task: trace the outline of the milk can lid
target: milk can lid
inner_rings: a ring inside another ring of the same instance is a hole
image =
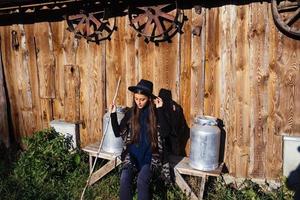
[[[127,109],[127,107],[125,106],[120,105],[116,105],[116,112],[119,113],[124,113]],[[108,110],[106,107],[105,112],[108,112]]]
[[[194,122],[201,125],[205,125],[214,126],[218,124],[217,122],[217,118],[211,116],[207,116],[199,115],[195,117]]]

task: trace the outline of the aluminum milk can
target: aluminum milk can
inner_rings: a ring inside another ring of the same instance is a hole
[[[121,154],[123,147],[123,141],[121,137],[115,137],[112,127],[110,117],[110,113],[108,112],[106,112],[103,117],[103,134],[105,134],[104,137],[102,146],[102,150],[106,152],[113,153],[118,155]],[[119,125],[120,123],[125,114],[125,108],[119,106],[118,105],[116,109],[118,121]],[[105,132],[106,129],[106,134]]]
[[[198,116],[194,119],[194,123],[190,130],[190,138],[191,142],[190,153],[190,158],[189,165],[193,168],[204,171],[209,171],[213,170],[217,168],[219,164],[219,160],[220,138],[221,132],[217,124],[217,119],[213,117],[207,116]]]

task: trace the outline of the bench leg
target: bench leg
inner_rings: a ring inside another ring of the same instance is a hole
[[[89,165],[90,175],[92,173],[93,159],[93,158],[90,154],[89,157]]]
[[[205,188],[206,179],[206,175],[202,175],[204,176],[201,176],[201,181],[199,195],[199,200],[202,200],[203,198],[203,196]]]
[[[93,173],[89,182],[89,185],[92,185],[93,184],[104,176],[111,171],[120,164],[121,164],[121,160],[118,158],[111,160],[108,162],[98,170]]]
[[[197,197],[186,182],[185,181],[181,175],[178,171],[179,170],[175,169],[174,170],[175,175],[176,183],[183,192],[192,200],[196,200],[198,199]]]

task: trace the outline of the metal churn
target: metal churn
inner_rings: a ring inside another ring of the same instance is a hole
[[[219,160],[220,138],[221,132],[217,124],[217,118],[212,117],[208,116],[198,116],[194,119],[194,123],[190,131],[191,148],[190,149],[190,160],[189,165],[193,168],[204,171],[209,171],[213,170],[217,168],[219,164]]]
[[[103,141],[102,148],[105,152],[114,153],[118,155],[121,154],[123,147],[123,141],[121,137],[115,137],[112,127],[110,117],[110,112],[106,112],[103,117],[103,131],[107,130],[106,131]],[[125,108],[120,106],[117,106],[116,111],[117,113],[118,122],[119,124],[125,114]],[[108,127],[106,129],[106,127],[108,123]]]

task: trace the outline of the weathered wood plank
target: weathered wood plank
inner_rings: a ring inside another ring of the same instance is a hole
[[[283,118],[283,122],[282,126],[280,130],[280,134],[299,135],[300,131],[299,132],[300,120],[296,117],[300,115],[299,114],[300,107],[299,106],[299,93],[300,87],[299,83],[300,75],[300,64],[299,60],[300,54],[300,49],[299,51],[300,46],[299,42],[294,42],[294,40],[283,35],[282,35],[278,43],[279,47],[277,48],[282,48],[281,51],[278,49],[277,63],[276,64],[280,66],[281,70],[281,74],[277,74],[280,78],[282,86],[280,89],[280,110]]]
[[[125,52],[125,62],[126,70],[125,74],[126,84],[126,103],[125,105],[129,107],[131,106],[133,102],[133,98],[131,93],[127,90],[128,86],[136,85],[139,80],[138,79],[138,49],[136,49],[136,33],[133,28],[129,28],[130,26],[130,21],[126,19],[125,23],[126,31],[124,32]]]
[[[3,72],[4,70],[2,60],[2,49],[1,49],[3,37],[0,37],[0,142],[3,142],[7,148],[8,147],[10,146],[9,135],[8,116],[8,112],[7,95],[5,89],[5,81]]]
[[[22,130],[23,134],[26,136],[32,135],[35,130],[37,129],[36,126],[36,122],[32,119],[35,119],[33,113],[33,104],[32,95],[31,80],[29,55],[29,51],[26,38],[25,33],[24,25],[19,25],[20,27],[20,52],[22,61],[21,65],[17,68],[17,72],[18,76],[17,78],[20,82],[19,89],[19,93],[21,93],[22,100],[23,104],[23,107],[21,107],[23,126],[24,126],[24,130]]]
[[[53,43],[53,51],[55,58],[55,67],[56,65],[55,72],[55,98],[53,101],[53,118],[56,119],[65,120],[66,116],[65,115],[65,104],[66,106],[65,97],[65,88],[64,84],[65,80],[65,76],[64,72],[65,70],[65,65],[75,65],[75,60],[76,44],[74,44],[74,38],[69,31],[66,30],[66,24],[63,20],[62,22],[50,23],[52,33]]]
[[[64,111],[65,121],[68,122],[78,122],[80,119],[80,109],[79,111],[80,105],[80,80],[79,67],[76,65],[65,65],[63,74],[64,74],[64,102],[65,102]]]
[[[125,44],[123,36],[126,30],[125,27],[125,18],[118,18],[117,21],[118,31],[114,32],[113,37],[112,35],[112,40],[107,42],[106,45],[106,97],[107,105],[111,104],[115,93],[119,77],[121,77],[121,82],[116,100],[116,104],[121,105],[126,105],[126,93],[128,92],[126,82],[126,59],[124,55]]]
[[[233,114],[233,110],[235,107],[234,97],[233,88],[235,87],[235,83],[233,79],[234,78],[233,73],[234,54],[236,49],[232,49],[232,42],[234,38],[230,39],[234,30],[231,30],[233,22],[232,16],[234,11],[232,6],[227,5],[219,9],[220,15],[220,33],[221,37],[220,46],[221,50],[220,61],[221,69],[220,73],[220,77],[222,84],[220,88],[221,92],[221,99],[222,105],[220,111],[222,115],[221,119],[222,119],[225,126],[224,128],[226,133],[226,142],[225,161],[230,174],[234,176],[236,169],[236,160],[235,153],[230,153],[236,151],[236,143],[235,120]]]
[[[11,112],[12,122],[12,129],[14,136],[17,141],[20,139],[16,133],[19,131],[19,124],[15,122],[19,119],[16,118],[17,112],[15,93],[14,87],[15,87],[13,83],[15,82],[13,70],[14,63],[14,60],[12,56],[13,54],[11,44],[11,36],[10,27],[6,26],[2,26],[4,27],[0,27],[1,31],[1,49],[3,68],[5,77],[7,85],[8,98],[9,100]]]
[[[193,8],[192,15],[192,29],[197,27],[201,28],[200,36],[193,35],[191,39],[191,50],[192,48],[191,57],[191,67],[190,82],[186,87],[190,88],[190,94],[191,92],[190,101],[190,109],[185,114],[187,121],[191,127],[191,122],[196,115],[203,115],[204,109],[204,84],[205,78],[204,74],[205,54],[206,29],[205,25],[206,17],[206,10],[202,8],[202,12],[199,16]],[[182,105],[185,106],[186,101],[182,101]],[[185,97],[189,99],[189,96]]]
[[[197,112],[197,110],[200,106],[195,103],[201,99],[193,99],[192,95],[199,95],[194,93],[198,91],[192,91],[192,87],[191,76],[191,70],[193,65],[199,60],[200,60],[200,56],[198,54],[195,58],[194,55],[195,51],[198,52],[200,48],[200,43],[197,43],[197,39],[199,41],[200,36],[192,36],[192,28],[199,25],[199,16],[194,18],[193,11],[189,10],[184,13],[189,21],[185,21],[183,28],[183,34],[179,35],[178,49],[180,60],[178,73],[179,75],[177,83],[179,90],[177,92],[179,96],[177,101],[182,107],[186,121],[190,125],[190,112]],[[178,146],[178,152],[182,152],[188,155],[190,151],[189,135],[185,135],[189,133],[179,133],[182,139],[184,139]],[[198,82],[202,79],[198,77],[196,78],[196,82]],[[195,42],[197,46],[192,46],[193,42]],[[198,70],[201,66],[197,66]],[[188,141],[183,141],[187,139]],[[190,104],[193,102],[194,104]]]
[[[266,136],[266,172],[265,177],[269,179],[269,178],[278,176],[281,174],[282,162],[282,138],[276,127],[282,123],[278,123],[277,119],[277,115],[280,102],[279,99],[279,95],[281,81],[277,75],[281,76],[278,71],[280,67],[276,64],[277,57],[277,53],[279,46],[280,41],[277,27],[275,27],[275,24],[271,21],[272,17],[271,9],[268,8],[269,24],[268,22],[270,36],[268,41],[269,45],[269,50],[270,54],[269,65],[268,91],[268,117],[267,124],[268,132]]]
[[[81,76],[80,83],[80,119],[82,122],[82,126],[80,126],[80,142],[81,146],[85,146],[90,143],[92,142],[92,137],[94,133],[90,132],[90,112],[89,114],[90,108],[91,92],[93,92],[90,87],[91,69],[93,67],[91,63],[91,50],[89,47],[89,45],[86,40],[82,39],[81,38],[78,42],[78,47],[76,53],[76,65],[78,65],[80,72],[80,78]]]
[[[250,30],[250,53],[249,57],[250,59],[251,73],[250,73],[253,78],[251,88],[251,112],[253,121],[251,121],[252,128],[253,132],[251,133],[250,146],[251,151],[250,154],[250,169],[249,174],[253,177],[264,177],[266,172],[265,157],[266,159],[266,147],[267,123],[268,114],[267,109],[268,109],[267,100],[267,83],[269,75],[268,67],[268,63],[267,61],[269,57],[268,52],[268,47],[266,46],[268,39],[266,34],[269,30],[267,25],[266,27],[266,22],[268,19],[268,14],[264,11],[268,9],[267,8],[267,3],[261,4],[251,4],[250,7],[251,14],[250,23],[251,23]]]
[[[42,118],[41,105],[39,92],[39,88],[38,71],[36,59],[35,45],[34,32],[34,27],[33,23],[28,25],[24,25],[25,34],[26,40],[26,45],[28,60],[28,70],[30,81],[31,90],[33,119],[32,117],[31,121],[35,124],[34,128],[34,131],[37,131],[43,128]]]
[[[42,120],[42,129],[49,128],[50,126],[50,121],[54,120],[53,119],[53,99],[41,98],[40,99],[40,109]]]
[[[12,119],[13,131],[14,137],[17,142],[20,142],[22,136],[24,136],[29,132],[24,129],[24,122],[22,116],[22,110],[30,110],[32,107],[31,100],[27,98],[28,86],[28,82],[25,80],[28,80],[27,74],[24,74],[25,78],[24,79],[22,74],[24,69],[23,64],[23,51],[24,41],[20,41],[22,39],[24,40],[23,27],[20,25],[13,25],[9,27],[4,27],[4,30],[2,34],[2,38],[6,38],[3,41],[2,47],[4,71],[7,82],[8,95],[10,103],[10,108]]]
[[[220,56],[220,35],[219,37],[220,31],[220,22],[221,24],[219,10],[220,9],[215,8],[208,10],[207,14],[206,37],[206,49],[205,53],[206,57],[205,62],[205,86],[204,113],[205,115],[218,116],[219,109],[218,111],[219,106],[216,101],[219,94],[217,90],[217,81],[219,81],[217,76],[218,68],[220,68],[220,62],[219,64]]]
[[[38,68],[40,96],[42,98],[55,98],[55,58],[53,53],[52,34],[49,23],[47,22],[44,22],[40,23],[36,23],[35,26],[34,36],[35,38],[35,45],[37,66]]]
[[[34,24],[34,37],[35,45],[36,61],[37,69],[39,84],[39,92],[41,104],[42,122],[42,127],[45,128],[49,127],[50,120],[53,120],[53,100],[55,97],[55,59],[53,49],[53,45],[52,34],[49,22],[38,23]]]
[[[155,58],[154,52],[155,44],[151,42],[147,44],[145,42],[143,37],[138,37],[136,38],[137,42],[137,49],[138,61],[137,65],[138,67],[138,80],[142,79],[146,79],[152,81],[153,81],[154,77],[155,60],[159,58]],[[156,83],[153,84],[156,85]]]
[[[214,170],[208,171],[203,171],[192,168],[189,164],[189,162],[190,162],[188,157],[185,157],[179,161],[175,167],[181,174],[189,175],[202,177],[203,176],[219,176],[221,174],[223,167],[224,163],[220,164],[218,168]]]
[[[205,46],[206,36],[206,29],[205,25],[206,21],[206,10],[202,8],[201,14],[197,14],[193,8],[192,10],[192,25],[190,28],[194,29],[195,28],[201,28],[200,35],[192,35],[191,40],[191,54],[190,79],[190,83],[181,83],[180,85],[188,84],[186,86],[182,86],[181,95],[186,98],[190,98],[190,104],[187,100],[182,100],[182,105],[184,109],[186,120],[190,128],[192,125],[192,120],[198,115],[203,115],[204,111],[204,99],[205,75],[204,71],[205,65],[205,52],[206,44]],[[186,146],[186,152],[190,152],[190,140]],[[190,96],[184,93],[190,90]]]
[[[159,90],[162,88],[168,89],[172,91],[172,99],[176,101],[179,101],[179,93],[178,95],[179,89],[179,71],[178,60],[173,58],[178,58],[180,55],[178,48],[179,44],[178,45],[179,39],[179,35],[177,34],[172,38],[172,42],[170,43],[160,43],[159,46],[155,46],[154,49],[154,56],[155,64],[153,69],[153,73],[154,93],[158,95]]]
[[[97,141],[101,139],[103,133],[102,126],[102,118],[105,112],[105,83],[105,64],[104,66],[105,60],[105,47],[104,43],[99,44],[101,45],[91,44],[91,50],[92,48],[91,60],[93,60],[92,64],[90,82],[90,98],[90,102],[89,113],[90,121],[89,125],[90,125],[89,133],[91,138],[90,141]],[[96,56],[100,54],[102,56]]]
[[[249,9],[246,5],[242,7],[236,7],[236,23],[234,20],[232,23],[236,37],[231,39],[236,41],[236,51],[234,57],[234,64],[236,76],[235,88],[237,99],[236,98],[235,113],[236,119],[235,123],[236,139],[235,157],[236,163],[236,177],[247,177],[248,173],[249,152],[250,132],[251,132],[250,127],[250,110],[249,106],[250,96],[250,86],[249,61],[248,55],[249,45],[248,38],[249,24]]]
[[[192,39],[195,39],[195,38],[199,39],[199,36],[192,36],[192,31],[191,31],[193,27],[199,25],[198,22],[195,16],[195,20],[193,17],[193,13],[192,10],[190,10],[185,12],[186,17],[189,19],[184,25],[183,28],[183,34],[180,35],[179,48],[180,57],[179,70],[179,79],[177,84],[179,85],[179,97],[178,102],[181,106],[182,105],[185,117],[188,123],[189,121],[190,123],[190,119],[191,101],[192,103],[191,94],[191,68],[193,63],[192,62],[192,55],[193,51],[197,51],[199,49],[192,49]],[[199,58],[199,55],[197,55],[197,58]],[[198,76],[197,79],[199,79]],[[195,40],[193,41],[196,42]],[[194,105],[193,108],[194,110]]]
[[[82,121],[82,125],[80,127],[80,135],[81,145],[84,146],[88,144],[96,141],[100,141],[101,137],[102,123],[102,117],[104,113],[105,109],[104,104],[105,106],[105,69],[103,63],[105,56],[105,42],[98,45],[94,43],[88,43],[83,39],[79,41],[77,50],[76,55],[76,63],[79,67],[80,71],[80,121]]]

